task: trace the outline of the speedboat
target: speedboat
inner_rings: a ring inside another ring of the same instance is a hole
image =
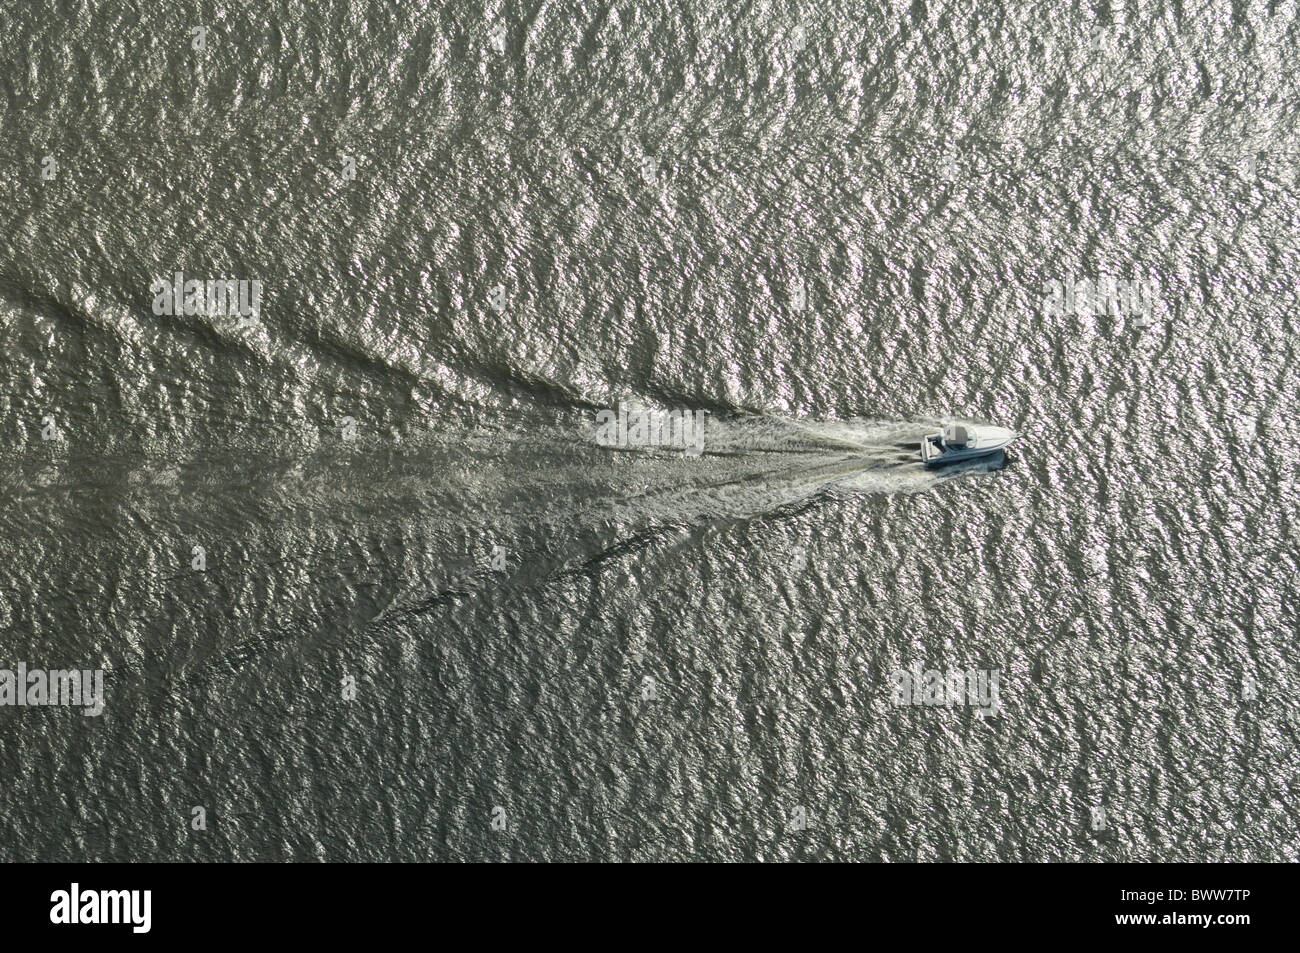
[[[926,468],[935,468],[949,464],[992,455],[1001,451],[1019,436],[1016,432],[1006,428],[991,426],[974,426],[967,424],[954,424],[946,427],[939,433],[928,435],[921,442],[921,458]]]

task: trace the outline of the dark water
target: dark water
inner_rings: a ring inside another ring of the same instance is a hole
[[[1300,556],[1295,418],[1300,151],[1295,4],[710,3],[655,5],[24,3],[0,2],[0,665],[105,670],[105,711],[0,706],[0,858],[32,860],[277,860],[444,859],[1297,860],[1297,566]],[[621,401],[708,413],[704,453],[601,446],[596,413]],[[913,459],[920,438],[949,419],[1010,425],[1023,434],[1002,467],[929,474]],[[151,281],[175,273],[262,282],[258,318],[154,313]],[[998,671],[1002,708],[893,705],[890,674],[908,669]],[[1051,282],[1137,280],[1157,289],[1145,310],[1045,307]]]

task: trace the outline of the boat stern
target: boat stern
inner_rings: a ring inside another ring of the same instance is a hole
[[[941,438],[941,434],[933,434],[924,436],[921,442],[920,451],[921,460],[925,466],[930,467],[937,465],[939,459],[942,455],[942,452],[937,445],[937,441]]]

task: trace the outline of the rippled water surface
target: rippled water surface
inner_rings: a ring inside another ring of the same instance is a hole
[[[0,667],[104,668],[104,715],[56,707],[0,707],[0,856],[12,860],[223,860],[1297,860],[1297,568],[1300,558],[1296,433],[1300,23],[1296,3],[676,3],[670,4],[0,3]],[[621,403],[705,414],[704,452],[603,446],[596,415]],[[916,458],[922,436],[953,419],[1010,426],[1021,432],[1004,463],[927,473]],[[172,274],[261,281],[259,315],[156,314],[151,282]],[[894,705],[891,677],[907,669],[997,671],[1001,707]],[[1050,307],[1051,288],[1088,279],[1142,283],[1147,307]]]

